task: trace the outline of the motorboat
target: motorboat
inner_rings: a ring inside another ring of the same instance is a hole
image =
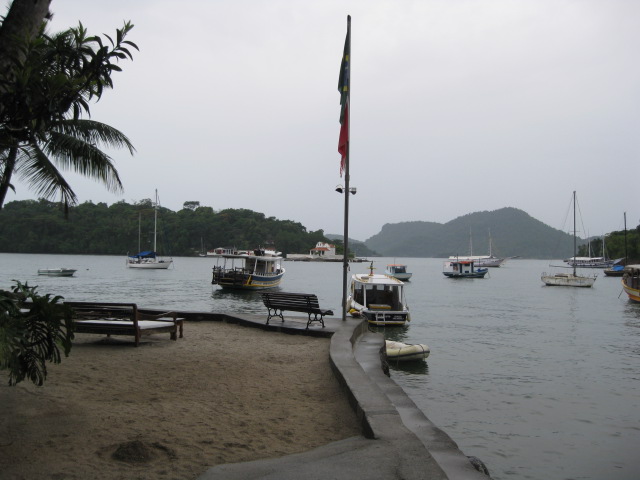
[[[214,254],[208,255],[216,258],[216,264],[213,268],[212,284],[217,285],[224,289],[258,290],[276,287],[280,284],[286,270],[282,266],[282,254],[274,249],[268,249],[258,248],[254,250],[245,250],[239,251],[235,249],[221,248],[214,250]]]
[[[146,269],[168,269],[173,262],[172,258],[166,259],[158,255],[157,250],[157,226],[158,206],[159,206],[157,190],[155,192],[154,219],[154,231],[153,250],[140,251],[140,242],[141,234],[140,229],[141,219],[139,216],[138,243],[138,247],[139,253],[132,255],[128,255],[126,261],[126,266],[129,268]]]
[[[623,290],[627,293],[629,299],[635,302],[640,302],[640,265],[637,264],[633,265],[628,265],[624,268],[624,272],[623,276],[621,280]]]
[[[360,273],[352,275],[347,302],[347,311],[354,317],[364,317],[371,325],[390,326],[401,326],[410,321],[410,315],[404,294],[404,282],[385,274],[373,274],[374,267],[372,261],[369,273]]]
[[[577,272],[577,263],[573,261],[572,268],[572,272],[566,273],[547,274],[547,272],[542,272],[541,279],[545,285],[550,286],[586,287],[592,287],[595,282],[597,275],[588,276],[578,275]],[[576,193],[574,190],[573,195],[573,248],[574,254],[573,259],[576,259],[577,244],[576,229]]]
[[[60,267],[61,268],[43,269],[38,269],[38,275],[43,275],[61,277],[69,277],[74,275],[77,270],[68,268]]]
[[[393,277],[397,279],[403,281],[409,281],[413,273],[407,272],[407,266],[403,264],[390,264],[386,266],[385,274]]]
[[[458,279],[459,278],[484,278],[488,272],[488,268],[475,268],[475,260],[468,260],[448,260],[444,262],[443,273],[446,277]]]
[[[386,346],[386,354],[389,362],[401,362],[425,360],[430,355],[430,350],[428,346],[423,344],[407,344],[400,342],[388,340],[385,340]]]

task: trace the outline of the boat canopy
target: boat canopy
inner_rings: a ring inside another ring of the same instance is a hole
[[[129,258],[156,258],[157,254],[156,252],[152,251],[144,251],[137,254],[129,256]]]

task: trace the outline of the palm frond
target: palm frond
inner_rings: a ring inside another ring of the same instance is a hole
[[[28,149],[22,149],[19,159],[19,165],[16,170],[20,177],[43,198],[50,199],[60,198],[62,202],[68,205],[75,205],[77,202],[77,197],[69,185],[54,164],[44,152],[37,145],[33,145]]]

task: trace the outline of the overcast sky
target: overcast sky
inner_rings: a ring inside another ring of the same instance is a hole
[[[244,0],[120,1],[52,0],[52,32],[83,23],[91,34],[112,33],[128,19],[136,26],[128,37],[141,48],[114,78],[116,86],[91,108],[92,118],[118,128],[130,138],[137,150],[133,158],[124,151],[111,151],[125,188],[124,195],[114,195],[97,183],[69,175],[80,202],[133,202],[152,197],[158,188],[161,206],[178,211],[186,200],[216,209],[245,208],[301,223],[309,230],[343,233],[344,197],[334,191],[339,182],[339,96],[337,85],[348,15],[352,15],[351,183],[358,191],[351,199],[349,236],[363,241],[380,231],[384,224],[419,220],[443,223],[468,213],[510,207],[521,209],[550,226],[561,230],[573,189],[577,194],[585,228],[591,236],[622,229],[625,210],[629,227],[640,223],[639,181],[640,127],[640,1],[631,0],[335,0]],[[25,185],[17,182],[17,193],[8,192],[7,202],[36,197]]]

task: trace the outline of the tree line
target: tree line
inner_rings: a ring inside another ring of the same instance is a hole
[[[605,236],[591,239],[589,243],[578,248],[578,256],[605,256],[612,259],[623,258],[628,257],[628,264],[640,262],[640,224],[635,229],[618,231],[611,232]]]
[[[132,204],[122,201],[113,204],[85,202],[76,206],[68,207],[68,214],[64,214],[65,206],[61,203],[40,199],[8,202],[0,213],[0,251],[10,253],[28,253],[118,255],[153,249],[155,205],[150,198]],[[240,250],[272,245],[284,253],[306,253],[319,241],[329,242],[322,230],[308,231],[301,223],[289,220],[281,220],[247,209],[226,209],[217,211],[207,206],[200,206],[199,202],[185,202],[184,208],[176,212],[166,208],[158,207],[157,218],[157,249],[161,255],[192,256],[217,247],[236,247]],[[337,250],[341,250],[342,244],[341,240],[333,240]]]

